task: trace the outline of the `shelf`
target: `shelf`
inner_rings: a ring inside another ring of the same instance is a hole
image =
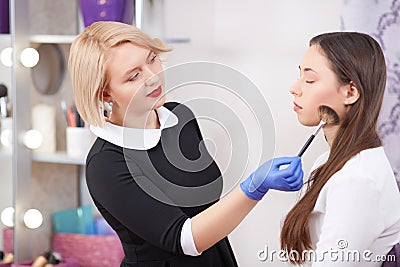
[[[51,154],[41,154],[32,152],[32,161],[38,162],[51,163],[69,164],[76,165],[85,165],[86,163],[86,158],[79,158],[71,157],[66,154],[66,152],[58,152]],[[5,159],[12,159],[12,152],[8,151],[0,151],[0,160]]]
[[[188,38],[165,38],[163,39],[165,43],[171,44],[175,44],[190,43],[190,39]]]
[[[85,165],[86,163],[86,158],[77,158],[71,157],[66,154],[66,152],[57,152],[53,154],[46,154],[32,153],[32,160],[37,162],[54,163],[68,164],[79,165]]]
[[[65,44],[69,44],[73,42],[76,37],[76,35],[32,35],[29,40],[33,43],[46,43]],[[164,42],[170,44],[176,44],[189,43],[191,39],[187,38],[163,38]]]
[[[33,43],[45,43],[64,44],[69,44],[73,42],[76,37],[76,35],[33,35],[30,37],[30,41]]]

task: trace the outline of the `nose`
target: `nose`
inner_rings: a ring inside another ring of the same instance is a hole
[[[293,84],[289,91],[293,96],[297,96],[298,97],[302,95],[302,92],[299,86],[298,85],[297,81],[295,84]]]
[[[146,76],[146,80],[145,85],[147,86],[151,86],[158,83],[159,81],[159,77],[150,67],[146,67],[144,71]]]

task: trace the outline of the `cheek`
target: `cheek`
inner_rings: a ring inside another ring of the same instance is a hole
[[[338,107],[339,107],[338,102],[338,95],[335,91],[331,90],[325,90],[322,88],[318,88],[311,94],[309,94],[303,103],[303,109],[298,114],[298,119],[301,124],[305,126],[314,126],[318,125],[320,121],[319,112],[319,108],[322,104],[330,107],[337,111]]]

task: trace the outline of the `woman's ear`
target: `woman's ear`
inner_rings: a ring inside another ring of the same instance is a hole
[[[351,105],[355,103],[359,99],[360,95],[359,90],[356,86],[352,80],[350,83],[345,86],[344,87],[344,105]]]
[[[106,89],[102,91],[102,101],[105,102],[112,102],[112,98],[107,89]]]

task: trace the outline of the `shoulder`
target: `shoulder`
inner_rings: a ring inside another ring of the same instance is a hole
[[[123,148],[116,145],[110,143],[98,137],[91,150],[88,155],[86,163],[86,178],[88,182],[92,179],[100,180],[103,178],[114,177],[120,174],[127,173],[136,174],[141,173],[139,168],[136,163],[130,157],[129,153],[125,153]]]
[[[326,185],[332,189],[330,190],[347,191],[355,190],[361,194],[361,192],[370,192],[374,191],[379,193],[383,193],[385,184],[389,181],[395,179],[393,171],[382,147],[376,147],[378,148],[367,149],[360,152],[347,161],[343,168],[333,175]]]

